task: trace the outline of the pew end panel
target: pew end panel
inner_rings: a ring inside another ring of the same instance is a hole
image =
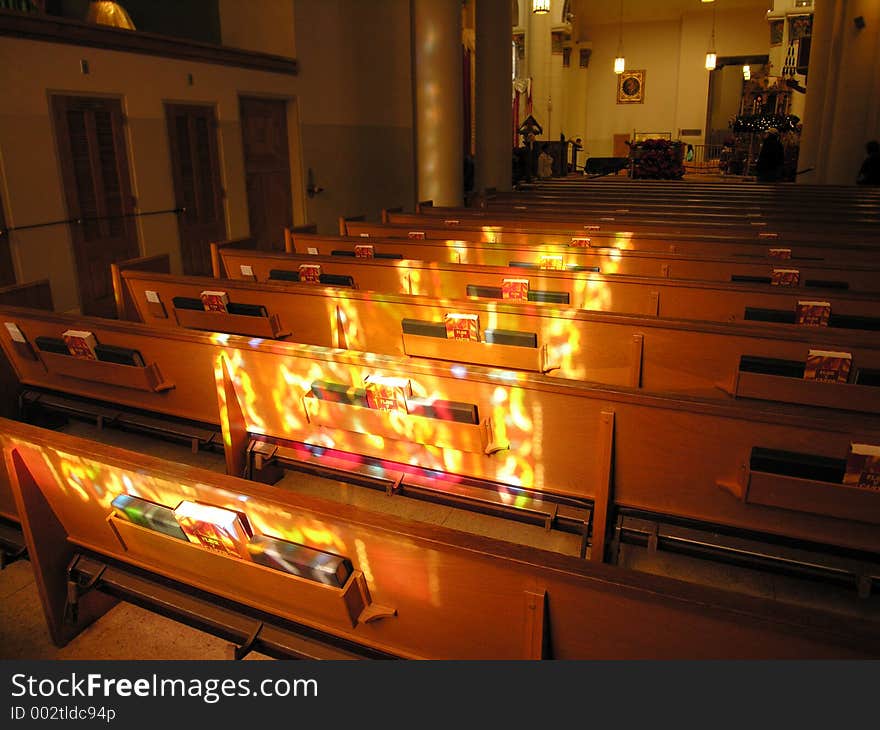
[[[399,213],[403,213],[403,207],[398,206],[398,207],[383,208],[381,211],[381,220],[383,224],[388,223],[389,217],[390,214]]]
[[[340,216],[338,220],[338,228],[340,236],[347,236],[347,225],[349,221],[366,221],[366,214],[359,214],[361,215],[345,216]]]
[[[136,308],[123,284],[122,277],[122,271],[137,271],[170,274],[170,257],[167,253],[154,256],[143,257],[111,263],[111,276],[118,319],[136,321]]]
[[[214,242],[210,242],[210,249],[212,272],[212,276],[217,279],[228,278],[229,275],[223,266],[221,251],[231,249],[235,250],[240,249],[248,250],[255,249],[256,245],[253,238],[249,237],[242,237],[235,239],[229,239],[222,241]]]
[[[93,592],[78,596],[78,586],[70,586],[67,570],[75,557],[75,548],[69,541],[69,534],[37,480],[38,469],[28,462],[22,453],[22,448],[4,443],[4,466],[9,477],[17,511],[20,518],[29,560],[33,567],[39,596],[51,639],[56,646],[62,647],[116,604],[116,599],[104,594]]]
[[[0,305],[27,307],[49,311],[53,311],[54,307],[49,279],[43,279],[30,282],[0,287]]]
[[[286,227],[284,233],[284,251],[287,253],[293,253],[297,252],[296,241],[298,236],[305,235],[317,235],[318,232],[316,223]]]

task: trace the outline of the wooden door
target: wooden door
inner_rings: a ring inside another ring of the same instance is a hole
[[[68,214],[75,222],[70,225],[82,313],[110,317],[116,316],[110,269],[111,262],[137,257],[139,252],[134,215],[135,201],[132,195],[124,135],[124,119],[119,99],[53,96],[52,104]]]
[[[629,157],[629,148],[627,144],[630,141],[631,135],[627,133],[622,134],[613,134],[613,150],[612,155],[615,157]]]
[[[176,207],[184,209],[178,216],[182,265],[184,274],[211,276],[210,242],[226,239],[226,229],[218,152],[216,115],[213,107],[175,104],[166,104],[166,115],[171,155],[172,174]]]
[[[16,280],[10,249],[10,236],[7,230],[2,198],[0,198],[0,285],[7,285],[14,284]]]
[[[242,128],[247,195],[251,237],[259,248],[266,250],[283,250],[284,244],[283,228],[292,225],[293,218],[286,107],[286,101],[242,97],[240,101],[240,116]]]

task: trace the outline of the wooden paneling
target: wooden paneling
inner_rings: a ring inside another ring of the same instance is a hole
[[[37,583],[51,633],[57,644],[86,625],[91,613],[80,624],[64,623],[63,611],[67,589],[64,561],[79,547],[126,565],[212,592],[218,596],[359,644],[403,657],[443,659],[598,659],[877,658],[880,640],[875,622],[808,608],[802,608],[585,561],[330,502],[5,421],[0,423],[0,437],[22,514],[28,546],[34,560]],[[206,551],[109,516],[111,498],[124,490],[172,506],[185,498],[245,512],[258,533],[273,535],[304,535],[351,559],[355,573],[346,588],[332,588]],[[74,491],[60,477],[71,464],[83,476]],[[361,581],[356,595],[346,594],[354,580]],[[119,485],[110,494],[106,485]]]
[[[383,460],[390,473],[410,470],[409,478],[418,479],[425,469],[435,483],[447,472],[452,489],[461,477],[582,499],[607,498],[616,506],[872,552],[880,552],[880,534],[873,523],[799,510],[796,499],[785,509],[749,503],[716,485],[736,482],[756,447],[844,459],[853,440],[875,443],[880,436],[880,417],[799,406],[698,400],[564,381],[533,373],[501,371],[474,365],[461,370],[445,363],[247,338],[6,308],[2,320],[16,323],[29,342],[73,328],[92,330],[100,343],[137,349],[147,364],[155,363],[164,381],[175,387],[159,392],[52,372],[40,358],[24,358],[13,346],[5,327],[0,329],[0,342],[23,384],[209,423],[220,423],[220,412],[241,412],[241,429],[288,441],[334,448],[372,460]],[[506,448],[475,453],[449,420],[388,422],[383,439],[357,431],[357,412],[346,421],[311,423],[303,399],[317,379],[358,388],[370,372],[410,379],[417,397],[476,405],[482,421],[492,422],[486,442]],[[224,411],[218,405],[218,360],[228,372]],[[608,445],[612,446],[611,470],[604,467]],[[613,434],[603,425],[613,412]]]
[[[239,101],[244,150],[246,183],[251,237],[259,248],[267,250],[284,250],[284,229],[292,223],[293,217],[286,107],[286,101],[243,97]]]
[[[75,221],[70,227],[76,264],[81,308],[84,313],[112,318],[116,313],[110,268],[110,263],[138,256],[137,232],[134,221],[135,203],[132,194],[124,134],[124,123],[121,103],[119,99],[57,96],[51,98],[68,214]]]
[[[210,243],[226,238],[224,203],[225,198],[221,183],[217,138],[217,120],[214,108],[209,106],[172,104],[165,104],[171,158],[172,177],[174,185],[176,207],[182,210],[178,217],[183,273],[202,275],[211,275]]]

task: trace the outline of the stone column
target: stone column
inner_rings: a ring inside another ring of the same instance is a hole
[[[460,206],[463,202],[463,94],[461,28],[461,0],[413,0],[413,59],[417,185],[418,200],[433,200],[435,205]]]
[[[833,132],[841,51],[842,12],[845,4],[839,0],[822,0],[815,4],[806,96],[804,106],[803,124],[798,161],[798,170],[813,168],[810,172],[799,175],[796,180],[801,183],[823,184],[827,182],[827,166],[829,149]]]
[[[535,14],[530,11],[531,1],[527,0],[528,6],[528,27],[526,35],[526,52],[528,72],[532,79],[532,94],[533,116],[543,129],[542,142],[550,139],[551,112],[549,106],[551,91],[551,18],[559,15],[558,4],[559,0],[551,0],[551,13]]]
[[[512,121],[512,9],[510,0],[476,0],[476,77],[475,90],[476,124],[475,187],[477,192],[489,187],[505,190],[511,190],[512,164],[511,133]]]

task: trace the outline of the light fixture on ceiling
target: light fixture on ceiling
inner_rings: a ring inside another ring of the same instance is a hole
[[[742,67],[743,77],[744,81],[749,81],[751,77],[750,65],[745,65]]]
[[[717,56],[715,50],[715,3],[713,3],[712,16],[712,27],[709,50],[706,52],[705,65],[706,70],[714,70],[716,66]]]
[[[550,0],[532,0],[532,14],[545,14],[550,12]]]
[[[625,59],[623,54],[622,39],[622,28],[623,6],[623,0],[620,1],[619,22],[619,35],[617,53],[614,62],[614,70],[615,74],[622,74],[625,69]]]

